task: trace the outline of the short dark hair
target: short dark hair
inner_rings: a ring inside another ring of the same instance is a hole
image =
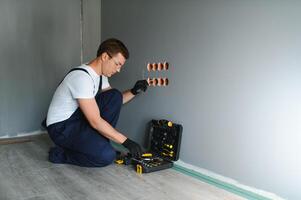
[[[123,58],[128,59],[129,57],[129,52],[126,46],[119,40],[114,38],[111,38],[104,41],[100,44],[98,49],[97,52],[97,57],[98,57],[103,53],[108,53],[110,57],[111,57],[119,53],[120,53],[125,57]]]

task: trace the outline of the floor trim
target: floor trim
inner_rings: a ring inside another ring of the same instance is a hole
[[[46,134],[46,132],[41,130],[36,130],[38,131],[35,131],[27,133],[21,133],[15,136],[13,136],[5,135],[0,137],[0,145],[11,144],[19,143],[30,142],[36,137],[43,134]]]
[[[234,185],[209,176],[196,171],[188,168],[184,166],[174,163],[173,169],[179,172],[184,174],[195,178],[201,181],[205,182],[209,184],[225,190],[232,193],[247,199],[252,200],[272,200],[272,198],[268,198],[253,192],[244,189]],[[112,142],[112,146],[117,149],[121,151],[124,151],[125,149],[122,145]]]
[[[45,130],[40,130],[42,129],[38,130],[37,130],[29,132],[23,132],[11,134],[7,133],[5,136],[3,132],[2,134],[1,132],[0,139],[14,139],[22,137],[29,137],[42,134],[46,134],[48,132]]]
[[[227,183],[211,177],[187,168],[179,165],[175,163],[173,169],[182,173],[200,180],[209,184],[225,190],[238,195],[244,198],[251,200],[273,200],[271,199],[257,194],[238,187],[234,185]]]

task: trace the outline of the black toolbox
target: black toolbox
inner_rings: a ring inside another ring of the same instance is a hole
[[[163,119],[159,120],[151,120],[148,124],[146,132],[147,133],[146,137],[147,141],[147,153],[139,159],[132,158],[131,162],[135,168],[138,173],[147,173],[165,169],[173,167],[173,161],[178,160],[180,151],[181,140],[183,127],[179,124],[173,123],[170,121]]]

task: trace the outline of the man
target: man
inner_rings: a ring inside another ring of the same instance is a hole
[[[133,88],[122,93],[117,90],[110,87],[107,78],[120,71],[126,61],[129,57],[129,53],[125,45],[120,41],[116,39],[109,39],[101,43],[97,52],[97,57],[89,63],[73,69],[67,74],[56,90],[53,97],[48,111],[46,124],[49,135],[56,146],[50,149],[49,154],[49,160],[54,163],[65,163],[89,167],[101,167],[112,163],[116,156],[116,152],[109,142],[111,140],[120,144],[127,148],[134,157],[139,157],[141,153],[141,149],[140,145],[128,138],[123,134],[117,131],[115,128],[119,115],[122,104],[128,102],[140,92],[146,90],[148,85],[146,80],[137,81]]]

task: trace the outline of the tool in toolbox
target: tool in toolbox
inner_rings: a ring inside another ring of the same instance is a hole
[[[138,173],[147,173],[165,169],[173,167],[173,161],[178,160],[179,156],[181,140],[182,132],[183,129],[181,124],[175,124],[167,120],[151,120],[148,125],[147,131],[148,137],[148,142],[147,153],[142,154],[141,158],[134,158],[129,154],[123,154],[123,156],[120,152],[115,162],[115,163],[128,165],[132,164],[137,172]]]
[[[129,165],[133,163],[133,161],[140,161],[137,159],[132,157],[131,154],[127,153],[128,154],[122,154],[121,152],[117,151],[117,157],[115,161],[116,164],[120,164]],[[139,159],[144,159],[146,162],[146,160],[150,160],[153,158],[149,158],[153,156],[152,155],[151,153],[143,153]]]

